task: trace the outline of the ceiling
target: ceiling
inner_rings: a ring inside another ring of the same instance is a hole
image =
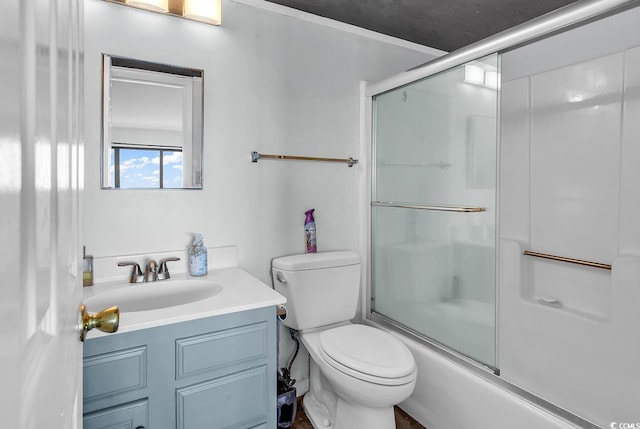
[[[445,51],[452,51],[571,3],[576,0],[267,0],[272,2],[388,35]]]

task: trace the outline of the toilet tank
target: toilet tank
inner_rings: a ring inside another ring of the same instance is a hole
[[[359,256],[355,253],[350,251],[336,251],[286,256],[273,259],[272,264],[272,273],[274,285],[277,292],[286,297],[288,314],[283,323],[292,329],[303,330],[348,321],[354,317],[357,311],[361,268]]]

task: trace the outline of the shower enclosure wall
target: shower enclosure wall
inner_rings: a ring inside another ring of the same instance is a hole
[[[403,405],[431,429],[450,427],[517,427],[546,428],[577,427],[640,427],[640,232],[638,186],[640,174],[640,44],[638,2],[624,2],[625,10],[610,11],[606,1],[592,1],[568,7],[566,14],[601,5],[606,13],[585,24],[535,41],[519,40],[514,45],[472,50],[440,62],[450,67],[425,66],[423,75],[414,70],[396,80],[368,87],[371,138],[369,269],[366,319],[402,334],[416,356],[420,371],[415,394]],[[550,255],[556,259],[535,257],[535,253]],[[486,411],[499,406],[500,415]]]

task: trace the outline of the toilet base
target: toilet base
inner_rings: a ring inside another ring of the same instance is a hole
[[[379,429],[395,429],[395,417],[393,407],[377,408],[366,407],[356,404],[348,403],[342,399],[338,399],[335,414],[335,422],[331,420],[329,413],[326,407],[318,401],[311,391],[303,397],[304,412],[314,428],[315,429],[351,429],[356,428]]]
[[[327,429],[333,426],[326,408],[321,404],[318,401],[315,397],[312,392],[308,392],[303,398],[303,402],[304,412],[314,429]]]

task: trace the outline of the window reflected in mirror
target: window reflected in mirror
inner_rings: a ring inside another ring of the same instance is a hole
[[[165,149],[153,150],[112,146],[111,165],[111,177],[110,182],[114,184],[114,188],[145,189],[179,189],[183,188],[183,160],[181,151]]]

